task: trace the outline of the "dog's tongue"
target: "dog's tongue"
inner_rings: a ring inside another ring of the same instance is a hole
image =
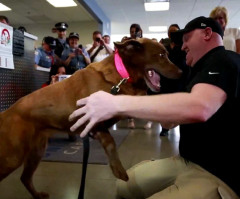
[[[158,73],[157,73],[153,70],[149,70],[148,73],[149,79],[151,83],[155,88],[160,89],[160,77]]]

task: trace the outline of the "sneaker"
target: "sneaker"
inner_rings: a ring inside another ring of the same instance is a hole
[[[152,123],[153,122],[149,121],[144,125],[144,129],[151,129],[152,125]]]
[[[160,134],[160,136],[167,136],[168,134],[169,129],[166,129],[162,128],[162,130]]]
[[[136,128],[135,127],[134,119],[130,118],[132,119],[128,119],[128,128],[132,129]]]

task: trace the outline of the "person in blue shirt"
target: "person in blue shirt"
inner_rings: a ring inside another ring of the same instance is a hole
[[[85,68],[91,62],[90,59],[89,55],[85,49],[80,45],[78,45],[79,39],[79,34],[74,32],[72,32],[71,34],[70,32],[68,39],[69,43],[64,49],[61,58],[62,59],[65,66],[69,69],[70,68],[74,68],[72,69],[77,70]]]
[[[35,52],[35,66],[36,68],[40,66],[41,67],[47,68],[51,68],[51,66],[55,64],[57,60],[56,59],[55,55],[54,50],[56,46],[56,43],[55,38],[48,36],[43,38],[42,47],[37,48]]]

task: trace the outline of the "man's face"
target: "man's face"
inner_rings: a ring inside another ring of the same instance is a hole
[[[93,40],[99,42],[100,44],[100,40],[98,40],[102,38],[102,35],[100,34],[94,34],[93,36]]]
[[[182,51],[183,49],[186,53],[186,63],[188,66],[192,66],[200,59],[201,55],[200,51],[202,46],[203,38],[202,40],[204,30],[202,29],[196,29],[194,30],[184,34],[183,36],[183,40]]]
[[[110,44],[110,37],[106,36],[103,38],[105,43]]]
[[[62,39],[66,38],[66,35],[67,33],[65,29],[59,29],[57,30],[58,38]]]

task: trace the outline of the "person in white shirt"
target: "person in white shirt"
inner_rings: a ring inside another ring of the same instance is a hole
[[[86,50],[90,56],[91,62],[98,62],[102,60],[108,56],[113,53],[113,49],[112,49],[110,44],[105,43],[104,38],[103,40],[102,35],[100,31],[94,31],[93,34],[92,39],[93,37],[93,43],[91,44],[87,44],[86,46]]]
[[[225,49],[230,50],[236,52],[240,54],[240,30],[236,28],[226,28],[228,21],[228,12],[226,8],[218,6],[212,10],[210,14],[210,17],[216,20],[221,26],[224,32],[223,42]]]

